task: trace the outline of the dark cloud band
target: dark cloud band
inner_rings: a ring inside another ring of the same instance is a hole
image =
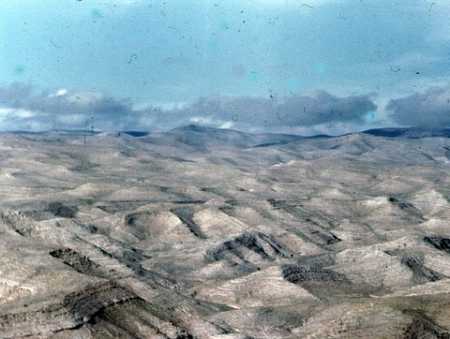
[[[267,97],[210,97],[202,98],[181,108],[164,109],[151,106],[137,109],[129,99],[119,99],[95,93],[85,92],[72,92],[65,90],[36,92],[32,87],[21,84],[0,88],[0,106],[9,108],[11,117],[16,119],[15,123],[25,128],[32,123],[36,126],[63,128],[84,128],[87,122],[94,119],[97,128],[108,130],[129,129],[170,128],[185,124],[196,123],[218,127],[255,128],[263,129],[267,128],[308,127],[324,124],[334,124],[341,123],[362,124],[367,114],[376,110],[377,107],[369,95],[338,97],[324,91],[319,91],[311,95],[294,95],[285,98]],[[29,115],[14,116],[14,110],[30,111]]]
[[[387,108],[393,121],[398,124],[407,126],[424,127],[445,127],[450,126],[450,87],[433,87],[422,93],[415,93],[409,96],[392,100],[388,103]]]

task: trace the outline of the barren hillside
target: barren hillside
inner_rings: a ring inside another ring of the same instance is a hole
[[[188,126],[165,133],[151,134],[93,134],[54,132],[37,134],[3,133],[0,138],[0,338],[213,338],[217,339],[274,338],[450,338],[450,141],[447,131],[428,133],[382,130],[336,137],[303,138],[294,136],[265,134],[255,135],[232,131]]]

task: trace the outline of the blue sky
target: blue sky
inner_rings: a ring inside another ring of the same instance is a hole
[[[96,115],[99,128],[163,129],[190,122],[252,130],[278,130],[302,133],[329,132],[334,133],[384,125],[435,125],[450,124],[446,104],[436,105],[433,119],[408,119],[409,102],[413,103],[421,95],[434,102],[438,92],[441,99],[448,94],[448,78],[450,74],[450,5],[447,1],[327,0],[170,0],[162,1],[140,0],[21,0],[0,2],[0,129],[20,129],[75,128],[86,124],[90,115]],[[390,101],[404,99],[401,106]],[[423,117],[431,113],[414,110]]]

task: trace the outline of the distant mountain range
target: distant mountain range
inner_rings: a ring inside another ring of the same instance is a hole
[[[305,138],[328,138],[332,136],[322,134],[305,137],[304,136],[288,134],[266,133],[259,133],[255,134],[231,129],[222,129],[191,124],[173,129],[165,133],[174,135],[193,136],[201,138],[205,137],[207,135],[215,138],[219,140],[224,139],[228,140],[231,137],[244,137],[248,138],[249,135],[258,136],[263,139],[276,139],[280,142],[287,142]],[[412,138],[441,137],[450,138],[450,128],[417,128],[419,127],[401,128],[394,127],[392,128],[382,128],[365,130],[360,132],[349,133],[352,134],[367,134],[375,136],[395,138],[396,137]],[[141,137],[151,135],[151,132],[139,131],[124,131],[123,133],[135,137]]]
[[[321,134],[310,136],[303,136],[291,134],[267,133],[253,133],[240,131],[232,129],[223,129],[192,124],[184,126],[178,127],[165,132],[155,132],[139,130],[128,130],[112,133],[118,136],[125,135],[137,138],[147,137],[151,138],[164,136],[181,142],[195,146],[201,145],[211,141],[236,144],[236,146],[254,146],[261,147],[287,143],[303,139],[310,139],[340,137]],[[391,128],[379,128],[350,133],[344,135],[364,134],[381,137],[392,138],[404,138],[415,139],[433,137],[437,137],[450,138],[450,128],[424,128],[414,127],[406,128],[395,127]],[[57,130],[42,132],[34,132],[18,130],[9,133],[22,134],[42,134],[55,133],[69,135],[85,135],[102,134],[102,131],[78,130]]]

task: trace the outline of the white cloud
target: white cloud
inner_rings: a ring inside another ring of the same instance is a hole
[[[232,121],[228,121],[223,123],[218,127],[224,129],[228,129],[233,128],[234,124]]]
[[[225,129],[233,128],[234,124],[232,121],[223,120],[219,119],[215,119],[214,117],[210,116],[195,116],[191,118],[190,117],[189,121],[196,124],[210,126]]]
[[[56,92],[55,96],[56,94],[57,97],[66,95],[68,92],[68,90],[63,88],[61,89],[60,89]]]
[[[198,124],[202,124],[207,125],[213,124],[214,120],[210,117],[195,116],[191,118],[190,117],[190,122]]]
[[[37,113],[30,110],[24,109],[18,109],[7,107],[0,107],[0,119],[4,119],[17,118],[24,119],[34,117]]]

